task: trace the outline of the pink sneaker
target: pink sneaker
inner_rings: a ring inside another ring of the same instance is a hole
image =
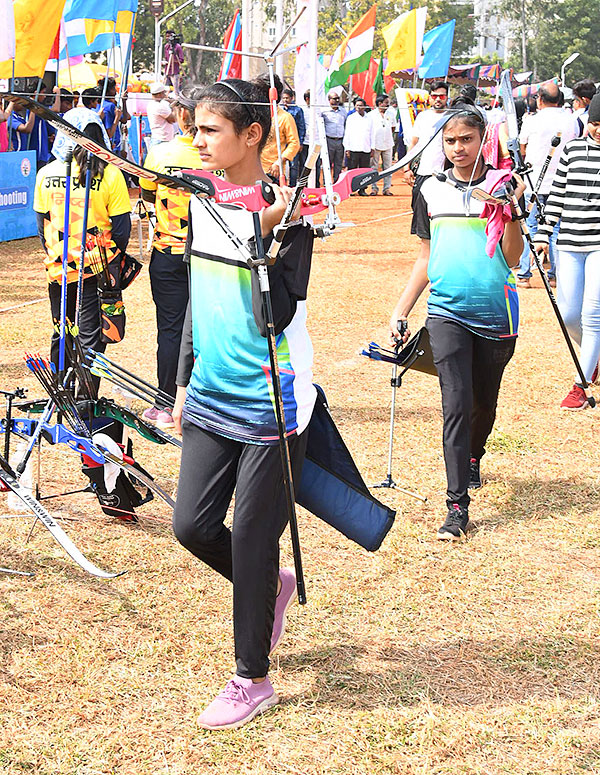
[[[171,411],[167,409],[159,411],[156,418],[156,425],[160,428],[164,430],[174,428],[175,426]]]
[[[274,651],[285,633],[286,614],[287,610],[297,597],[297,590],[295,572],[291,569],[282,569],[279,573],[279,577],[281,581],[281,588],[276,600],[270,650],[271,655]]]
[[[200,727],[211,730],[234,729],[242,726],[253,719],[257,715],[278,704],[279,700],[272,686],[268,677],[261,683],[253,683],[252,679],[248,679],[235,675],[226,685],[224,689],[199,716],[198,723]]]
[[[142,415],[143,419],[153,422],[155,422],[160,412],[160,410],[156,407],[150,407],[144,411]]]

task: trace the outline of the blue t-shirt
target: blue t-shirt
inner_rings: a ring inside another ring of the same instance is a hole
[[[484,205],[471,197],[465,202],[464,192],[430,176],[421,187],[414,211],[426,208],[427,218],[419,217],[417,231],[419,237],[431,240],[428,273],[430,284],[430,295],[428,301],[428,315],[450,318],[474,333],[487,338],[496,339],[515,338],[518,332],[519,307],[515,276],[507,264],[499,243],[491,259],[486,253],[485,220],[479,217]],[[480,184],[485,180],[485,176],[479,180],[472,185]]]
[[[27,119],[13,112],[9,117],[7,124],[9,138],[11,139],[12,151],[23,151],[27,150],[27,139],[30,135],[17,131],[17,127],[24,125]]]
[[[103,105],[104,113],[102,120],[107,131],[111,129],[115,121],[116,105],[113,101],[106,100]],[[121,142],[121,135],[120,128],[117,124],[112,140],[112,146],[113,150],[120,150]],[[100,105],[95,110],[100,113]]]

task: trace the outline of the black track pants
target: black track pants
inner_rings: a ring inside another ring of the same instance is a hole
[[[235,652],[238,675],[245,678],[258,678],[267,674],[279,567],[279,539],[288,521],[279,446],[244,444],[206,431],[184,420],[182,425],[183,444],[178,493],[173,523],[176,538],[193,554],[233,583],[233,609]],[[294,481],[299,482],[306,446],[307,432],[289,439]],[[225,527],[224,521],[235,488],[235,503],[232,531]]]
[[[155,248],[152,253],[149,271],[153,299],[156,307],[157,335],[157,372],[159,388],[175,398],[176,392],[176,377],[183,326],[189,297],[188,269],[181,256],[165,254]]]
[[[430,337],[435,366],[438,372],[442,396],[443,416],[443,445],[447,479],[447,504],[457,503],[462,507],[467,507],[470,501],[468,491],[470,457],[479,459],[485,454],[485,444],[495,421],[497,402],[503,372],[514,352],[516,339],[497,340],[489,339],[476,335],[452,320],[439,317],[429,317],[426,324]]]

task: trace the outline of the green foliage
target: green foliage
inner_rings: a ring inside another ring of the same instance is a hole
[[[585,77],[600,81],[600,52],[598,48],[598,41],[600,34],[600,21],[597,5],[586,0],[563,0],[557,3],[550,0],[524,0],[516,3],[512,0],[500,0],[497,7],[501,15],[513,22],[515,37],[513,41],[513,55],[519,69],[534,69],[536,80],[544,80],[560,75],[561,64],[572,53],[579,52],[580,56],[566,69],[566,80],[570,85]],[[520,37],[523,17],[526,34],[527,68],[523,67]]]
[[[199,8],[190,5],[161,26],[163,35],[167,28],[181,34],[184,42],[214,46],[222,46],[223,36],[237,6],[234,0],[204,0]],[[154,69],[154,18],[150,12],[148,0],[141,0],[136,23],[135,35],[136,39],[133,52],[133,70]],[[213,82],[217,77],[220,67],[222,55],[214,52],[203,52],[184,48],[186,60],[184,74],[191,82],[200,84]],[[166,0],[164,14],[172,11],[181,4],[182,0]]]

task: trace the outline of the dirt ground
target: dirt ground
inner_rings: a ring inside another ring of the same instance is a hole
[[[230,591],[226,583],[184,551],[171,534],[169,508],[156,501],[140,509],[140,525],[126,525],[105,517],[90,494],[44,501],[79,547],[100,566],[128,572],[108,583],[83,574],[39,524],[28,542],[30,518],[0,519],[0,565],[35,573],[34,577],[0,576],[0,771],[9,775],[181,775],[240,773],[310,775],[538,775],[600,772],[600,512],[598,410],[568,413],[557,408],[573,381],[573,366],[538,278],[533,289],[521,292],[521,335],[504,380],[496,425],[481,467],[485,486],[474,494],[471,512],[478,529],[466,541],[450,546],[435,539],[445,512],[439,387],[435,378],[409,371],[398,394],[393,473],[397,483],[428,498],[426,505],[397,491],[377,491],[397,512],[394,526],[378,553],[367,553],[300,508],[299,519],[309,605],[291,609],[286,635],[270,672],[282,705],[241,730],[210,734],[196,727],[196,717],[234,670]],[[371,340],[384,344],[387,321],[416,253],[416,240],[409,235],[410,190],[395,180],[392,197],[351,198],[339,208],[342,220],[356,223],[316,245],[309,297],[309,323],[315,350],[315,379],[325,390],[336,421],[367,483],[379,482],[386,475],[392,369],[357,354]],[[31,396],[42,395],[21,360],[25,350],[47,352],[50,322],[48,301],[6,311],[17,304],[46,297],[40,245],[32,239],[0,245],[0,388],[27,386]],[[155,369],[155,320],[146,268],[127,294],[128,332],[123,343],[111,349],[111,358],[152,380]],[[42,461],[41,494],[48,495],[85,485],[74,452],[45,446]],[[169,492],[177,488],[178,456],[175,449],[155,446],[136,437],[136,456]],[[424,322],[425,297],[411,316],[413,330]],[[291,563],[287,533],[282,543],[283,563]],[[10,514],[6,496],[1,495],[0,514]],[[131,250],[137,254],[137,227],[134,223]]]

